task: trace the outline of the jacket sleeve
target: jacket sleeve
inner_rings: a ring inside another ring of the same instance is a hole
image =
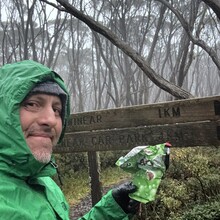
[[[89,212],[79,219],[78,220],[120,220],[129,220],[129,218],[128,216],[121,208],[116,202],[112,196],[112,191],[110,190],[106,195],[102,197],[102,198]]]

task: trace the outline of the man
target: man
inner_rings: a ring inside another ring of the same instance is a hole
[[[11,64],[7,64],[0,69],[0,219],[9,220],[52,220],[56,219],[69,220],[69,207],[60,189],[57,185],[50,177],[56,173],[56,166],[52,153],[53,147],[62,140],[66,125],[66,121],[69,115],[70,106],[68,93],[63,81],[55,72],[40,64],[29,60]],[[128,194],[135,191],[136,187],[131,184],[125,184],[108,192],[94,208],[80,220],[94,219],[95,220],[128,220],[130,215],[137,212],[139,203],[129,198]]]

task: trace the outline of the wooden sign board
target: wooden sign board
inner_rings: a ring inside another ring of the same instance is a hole
[[[72,114],[68,123],[66,135],[62,143],[56,147],[55,151],[60,152],[100,151],[130,149],[136,146],[143,145],[152,145],[169,141],[174,147],[193,146],[205,146],[209,145],[220,146],[220,96],[210,97],[175,101],[155,104],[135,106],[129,107]]]

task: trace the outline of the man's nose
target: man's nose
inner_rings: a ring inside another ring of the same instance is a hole
[[[54,127],[57,123],[57,118],[53,108],[51,106],[47,106],[45,107],[44,107],[40,113],[38,120],[38,123],[42,125],[46,125],[50,127]]]

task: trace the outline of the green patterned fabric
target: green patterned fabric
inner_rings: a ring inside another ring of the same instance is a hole
[[[138,187],[137,191],[129,195],[131,199],[132,198],[143,203],[146,203],[154,200],[156,195],[157,190],[163,176],[166,170],[164,162],[164,157],[166,153],[166,144],[160,144],[153,146],[139,146],[132,149],[128,154],[123,157],[119,158],[115,165],[120,167],[124,170],[128,172],[132,173],[132,183]]]

